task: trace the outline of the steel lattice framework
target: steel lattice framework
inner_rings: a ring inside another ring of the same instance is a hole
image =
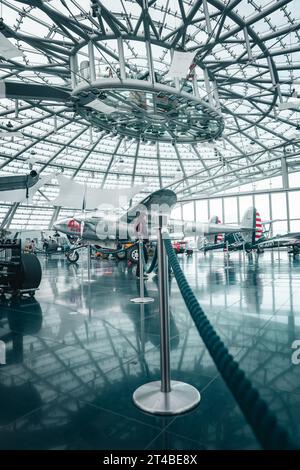
[[[0,70],[4,97],[0,101],[0,174],[25,173],[29,158],[41,175],[53,174],[53,180],[40,189],[34,200],[37,205],[51,205],[51,200],[58,191],[54,173],[63,171],[66,176],[100,187],[128,186],[146,181],[148,192],[165,186],[177,191],[178,200],[203,194],[213,194],[249,183],[299,170],[299,109],[284,104],[298,98],[297,90],[300,85],[300,50],[299,35],[300,21],[295,0],[91,0],[31,0],[2,0],[0,32],[20,50],[20,56],[12,59],[0,58]],[[154,106],[152,115],[143,112],[143,100],[155,95],[170,103],[173,95],[159,95],[168,86],[178,99],[169,113],[173,119],[159,123]],[[186,79],[172,81],[166,79],[174,51],[195,52],[194,61]],[[120,102],[131,111],[122,116],[88,108],[93,97],[107,106]],[[194,115],[185,111],[197,102],[196,112],[203,112],[202,121],[195,126]],[[209,110],[210,117],[220,123],[213,132],[204,121],[207,116],[203,110]],[[114,87],[102,87],[104,82],[115,83]],[[11,129],[19,134],[6,135]]]

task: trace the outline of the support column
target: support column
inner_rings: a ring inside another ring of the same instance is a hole
[[[197,77],[196,73],[194,73],[193,80],[193,89],[194,95],[198,98],[200,98],[199,90],[198,86]]]
[[[89,65],[90,77],[90,81],[93,82],[96,80],[95,61],[94,53],[94,49],[93,42],[91,41],[89,41],[88,46]]]
[[[16,211],[20,204],[21,203],[16,202],[10,207],[1,224],[0,229],[1,230],[2,230],[6,227],[8,229],[11,222],[14,216]]]
[[[70,63],[71,79],[71,83],[73,91],[76,88],[77,84],[78,65],[77,55],[73,55],[71,56],[70,57]]]
[[[245,41],[248,57],[249,62],[252,62],[253,60],[252,50],[250,45],[250,41],[248,31],[246,25],[243,30],[244,34]]]
[[[213,108],[215,107],[212,94],[211,86],[209,78],[207,69],[205,67],[203,71],[204,73],[204,78],[205,86],[207,94],[207,96],[209,103]]]
[[[203,0],[202,3],[203,3],[203,7],[205,18],[206,23],[207,31],[209,35],[212,35],[212,29],[211,25],[209,12],[207,2],[207,0]]]
[[[118,49],[119,58],[120,72],[120,76],[121,80],[125,80],[126,78],[125,59],[124,50],[124,46],[122,37],[118,37],[117,39]]]
[[[289,187],[288,173],[288,169],[286,159],[285,157],[281,157],[281,161],[282,175],[282,183],[283,189],[288,189]]]
[[[285,191],[286,203],[287,219],[287,229],[289,233],[291,230],[290,218],[289,201],[289,196],[288,191]]]
[[[174,81],[176,90],[180,91],[180,79],[178,77],[174,77]],[[171,49],[170,52],[171,57],[171,61],[173,61],[174,51],[174,49]]]

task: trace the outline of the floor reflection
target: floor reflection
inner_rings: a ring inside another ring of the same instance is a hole
[[[200,407],[183,416],[164,418],[147,415],[136,408],[132,401],[132,393],[141,384],[159,378],[160,368],[157,280],[155,276],[145,282],[145,294],[155,299],[153,304],[133,304],[130,299],[139,295],[139,287],[134,274],[123,262],[93,260],[89,279],[86,262],[70,266],[62,258],[43,260],[44,277],[35,299],[25,299],[19,302],[2,301],[0,313],[0,339],[6,343],[7,363],[0,366],[0,402],[3,409],[0,422],[0,448],[104,448],[195,449],[260,448],[218,373],[201,340],[181,297],[174,278],[170,279],[170,321],[172,378],[190,383],[198,388],[202,396]],[[282,252],[279,264],[276,260],[277,253],[250,258],[239,253],[231,254],[228,261],[222,254],[215,253],[204,256],[200,254],[188,259],[182,256],[178,258],[193,291],[222,339],[283,423],[299,441],[298,396],[300,399],[300,368],[291,364],[291,342],[300,338],[299,317],[300,301],[297,295],[300,283],[300,263]]]

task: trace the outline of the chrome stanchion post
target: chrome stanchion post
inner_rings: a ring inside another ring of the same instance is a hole
[[[244,276],[245,278],[246,266],[246,254],[245,241],[243,241],[243,270]]]
[[[89,258],[88,263],[88,277],[89,281],[88,290],[88,316],[91,321],[92,314],[91,305],[91,259],[92,249],[90,243],[88,246],[88,254]]]
[[[140,297],[135,298],[131,299],[131,302],[136,303],[150,303],[154,301],[154,298],[150,297],[145,297],[144,294],[144,265],[143,260],[144,262],[143,247],[143,241],[141,237],[139,240],[138,246],[139,254],[139,285]]]
[[[90,283],[91,279],[91,245],[89,244],[87,248],[88,262],[88,280]]]
[[[145,310],[144,304],[141,304],[140,307],[140,334],[141,348],[141,352],[144,357],[145,351]]]
[[[139,250],[139,273],[140,297],[143,298],[144,298],[144,272],[143,253],[143,243],[141,239],[140,238],[138,246]]]
[[[166,256],[162,232],[162,222],[160,219],[160,225],[158,231],[158,275],[159,297],[160,325],[160,344],[161,352],[160,356],[161,370],[161,391],[166,393],[171,391],[170,378],[170,322],[169,318],[168,279],[168,267],[167,265],[168,261]]]
[[[163,238],[163,223],[162,216],[159,216],[158,241],[158,269],[159,281],[158,285],[159,289],[160,330],[160,350],[161,380],[148,383],[141,386],[133,393],[133,400],[136,406],[149,413],[163,415],[173,415],[183,413],[197,406],[200,400],[200,394],[196,388],[188,384],[177,381],[172,381],[170,375],[170,339],[168,289],[168,271],[167,260]]]
[[[229,268],[229,244],[227,240],[226,243],[226,265],[225,269],[228,270]]]

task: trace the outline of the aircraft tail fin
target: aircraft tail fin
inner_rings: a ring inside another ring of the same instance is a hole
[[[259,240],[263,235],[263,227],[260,214],[255,207],[251,207],[246,210],[241,222],[241,227],[243,230],[242,234],[244,241],[253,244]]]
[[[256,227],[255,234],[255,241],[258,241],[263,235],[263,227],[261,217],[258,211],[256,209],[256,222],[255,229]]]

